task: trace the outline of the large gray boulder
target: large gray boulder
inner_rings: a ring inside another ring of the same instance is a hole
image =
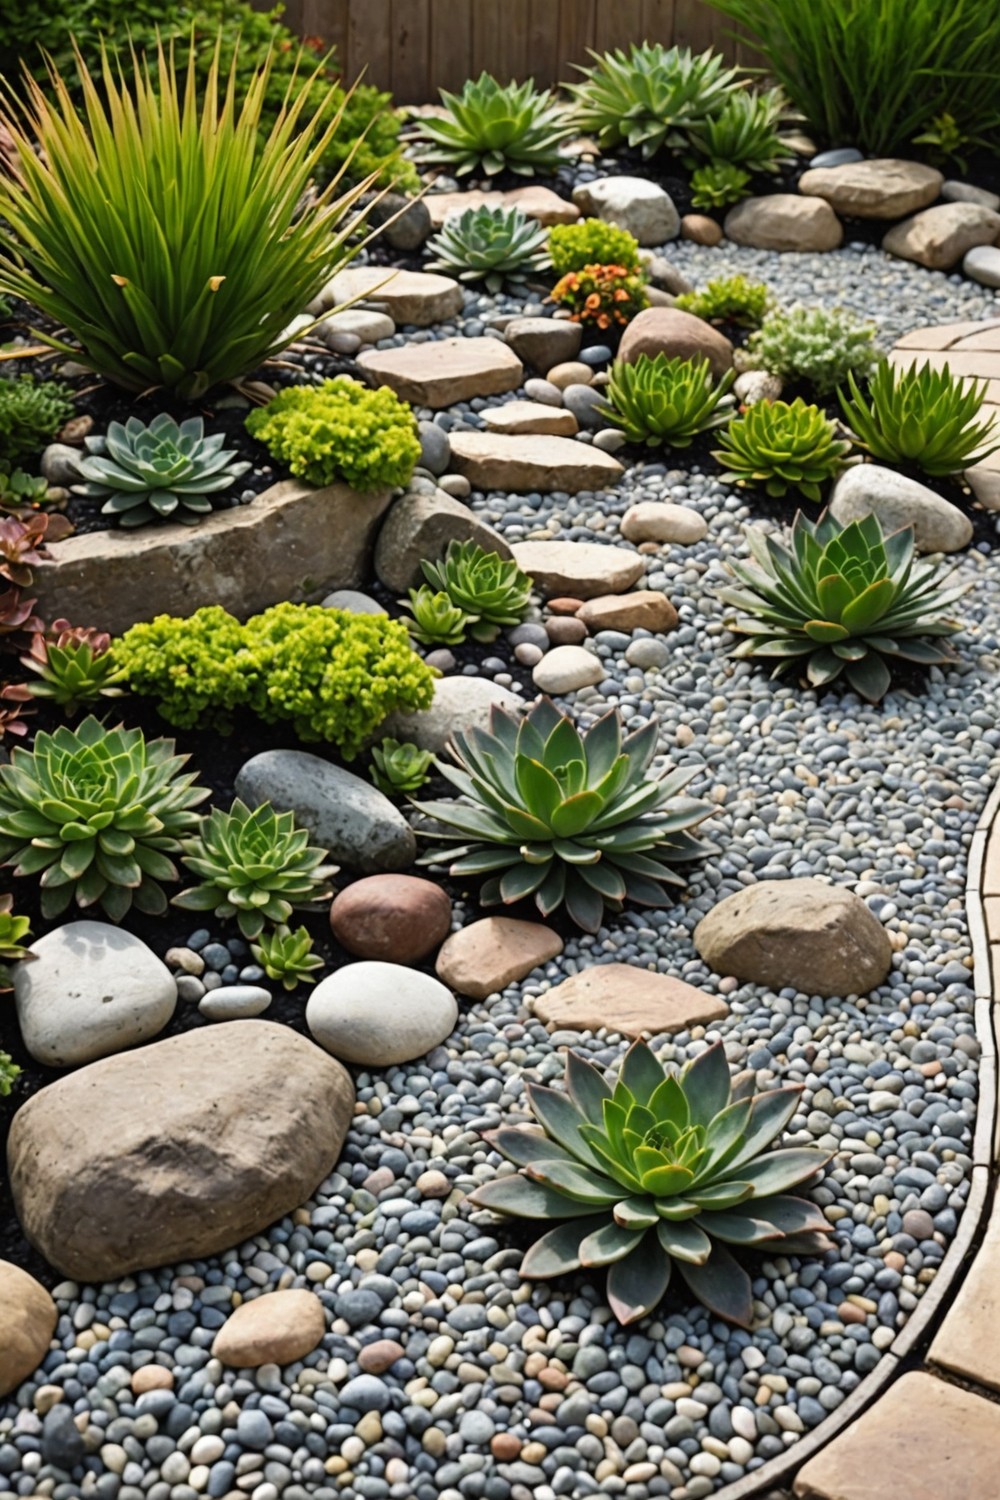
[[[695,928],[694,940],[698,953],[716,973],[760,984],[774,990],[790,987],[805,994],[825,997],[864,996],[883,983],[891,968],[892,950],[886,930],[859,897],[842,887],[829,886],[814,878],[760,882],[724,898]]]
[[[874,512],[887,533],[909,526],[913,526],[915,545],[919,551],[952,553],[968,546],[973,537],[973,524],[965,513],[924,484],[874,463],[849,467],[835,483],[829,509],[834,518],[844,525]]]
[[[287,1027],[260,1020],[241,1020],[192,1031],[83,1067],[35,1094],[14,1118],[8,1145],[8,1171],[17,1214],[29,1241],[68,1278],[97,1284],[156,1266],[213,1255],[246,1240],[306,1201],[336,1164],[354,1110],[354,1090],[349,1074],[323,1051]]]

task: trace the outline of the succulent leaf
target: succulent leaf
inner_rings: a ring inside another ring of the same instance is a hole
[[[840,399],[846,421],[860,445],[876,459],[896,464],[915,463],[929,475],[943,477],[976,465],[1000,449],[1000,428],[995,415],[978,422],[989,382],[953,377],[947,362],[941,370],[914,362],[908,370],[898,370],[885,360],[870,379],[866,400],[852,372],[848,376],[849,397],[841,393]]]
[[[252,466],[248,461],[231,462],[236,450],[221,450],[221,434],[205,439],[202,418],[190,418],[180,425],[166,413],[159,413],[147,427],[136,417],[130,417],[125,424],[111,421],[106,435],[86,438],[88,454],[76,464],[84,482],[73,487],[77,494],[106,499],[102,513],[117,516],[122,526],[135,527],[160,519],[173,518],[191,524],[213,508],[207,496],[229,487]]]
[[[428,241],[427,248],[434,258],[427,263],[429,269],[457,273],[460,281],[485,281],[489,292],[498,293],[506,282],[523,282],[528,274],[544,271],[551,265],[547,250],[547,232],[538,223],[527,219],[519,208],[482,205],[447,217],[440,231]]]
[[[730,422],[721,439],[722,447],[713,454],[739,484],[763,484],[770,496],[782,496],[790,488],[797,489],[808,499],[818,502],[821,498],[821,485],[841,472],[851,445],[849,441],[837,438],[835,426],[820,409],[797,398],[792,403],[760,401]]]
[[[677,448],[688,446],[697,434],[723,424],[729,420],[734,402],[729,392],[736,375],[730,370],[717,382],[713,380],[708,360],[703,357],[694,359],[672,358],[661,352],[652,357],[641,353],[632,364],[619,360],[613,366],[601,410],[633,442],[657,445],[664,443]]]
[[[468,80],[460,95],[440,89],[441,100],[448,114],[443,117],[425,117],[418,122],[419,160],[431,165],[447,166],[460,176],[482,169],[490,177],[507,168],[524,176],[553,171],[560,163],[559,148],[573,131],[566,111],[554,101],[550,91],[537,91],[531,82],[502,85],[485,70],[477,80]]]

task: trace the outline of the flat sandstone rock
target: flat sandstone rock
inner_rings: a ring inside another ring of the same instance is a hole
[[[603,1027],[630,1037],[678,1031],[697,1024],[705,1024],[725,1018],[729,1011],[724,1001],[675,978],[621,963],[592,966],[553,987],[532,1002],[535,1015],[555,1029],[595,1031]]]
[[[387,385],[401,398],[414,404],[439,409],[478,397],[500,394],[518,388],[524,372],[521,362],[509,346],[499,339],[456,337],[368,352],[358,357],[358,365],[372,375],[379,385]]]
[[[512,436],[486,432],[454,432],[451,436],[452,468],[480,489],[528,492],[564,492],[573,494],[583,490],[602,490],[616,483],[623,473],[623,466],[610,455],[598,449],[566,437],[539,435]],[[483,340],[500,348],[506,347],[493,340]]]

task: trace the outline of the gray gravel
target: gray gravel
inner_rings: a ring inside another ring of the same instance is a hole
[[[716,587],[752,510],[743,497],[699,473],[654,462],[632,470],[614,495],[473,496],[471,504],[511,539],[535,535],[615,542],[620,514],[638,498],[667,498],[697,507],[710,525],[704,542],[651,556],[645,584],[665,590],[680,612],[680,627],[663,641],[604,632],[594,642],[607,676],[568,704],[583,724],[615,702],[632,725],[659,718],[663,756],[700,768],[694,788],[717,804],[708,831],[721,850],[693,871],[688,898],[664,912],[629,913],[595,937],[577,937],[537,980],[465,1009],[454,1037],[423,1060],[356,1078],[361,1104],[338,1169],[303,1209],[224,1257],[135,1276],[110,1287],[59,1286],[58,1348],[45,1361],[44,1380],[64,1393],[59,1406],[30,1382],[0,1410],[0,1493],[128,1500],[186,1500],[244,1494],[252,1500],[546,1500],[602,1494],[696,1500],[759,1466],[823,1420],[876,1364],[933,1279],[968,1194],[978,1052],[963,894],[968,843],[1000,761],[1000,583],[992,556],[973,549],[958,564],[974,586],[963,603],[958,668],[930,671],[922,696],[893,692],[877,710],[848,695],[806,693],[731,659]],[[460,1199],[498,1167],[480,1132],[525,1109],[525,1084],[561,1076],[560,1046],[575,1045],[601,1065],[616,1063],[625,1046],[616,1034],[547,1033],[529,1009],[543,986],[602,960],[639,963],[727,996],[729,1020],[662,1039],[663,1057],[690,1058],[720,1034],[733,1061],[757,1069],[758,1083],[798,1081],[805,1087],[790,1135],[836,1153],[817,1197],[836,1226],[836,1249],[824,1259],[777,1258],[757,1265],[754,1333],[730,1329],[678,1297],[630,1331],[614,1324],[597,1284],[521,1284],[516,1273],[524,1240],[483,1213],[467,1216]],[[752,880],[806,875],[852,886],[886,926],[897,954],[889,981],[869,998],[851,1003],[759,989],[710,975],[693,950],[693,927],[719,898]],[[829,256],[783,257],[673,245],[667,253],[698,282],[734,270],[765,277],[784,298],[837,300],[879,318],[884,332],[996,309],[981,288],[851,249]],[[333,1320],[320,1349],[299,1364],[238,1374],[210,1358],[209,1346],[236,1299],[285,1286],[313,1286]],[[376,1338],[398,1339],[405,1355],[380,1377],[361,1372],[358,1350]],[[132,1397],[130,1373],[153,1360],[174,1371],[175,1389]],[[469,298],[472,318],[506,307],[502,300]]]

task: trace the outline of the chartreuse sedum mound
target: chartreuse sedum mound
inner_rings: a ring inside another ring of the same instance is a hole
[[[968,588],[941,586],[939,563],[916,559],[912,527],[885,536],[875,514],[843,526],[825,511],[815,522],[798,513],[792,526],[790,546],[755,525],[746,529],[752,559],[729,562],[737,585],[720,590],[720,597],[738,611],[728,626],[742,638],[733,655],[773,661],[773,677],[798,665],[811,687],[822,688],[844,676],[852,689],[871,702],[878,702],[890,687],[891,669],[901,663],[925,665],[947,664],[955,658],[937,642],[960,628],[946,613]]]
[[[544,917],[564,906],[568,917],[587,932],[597,933],[607,912],[618,913],[627,901],[657,907],[667,904],[667,888],[685,885],[671,866],[697,858],[709,849],[689,832],[712,811],[708,803],[680,795],[698,768],[675,769],[658,779],[645,775],[656,750],[657,725],[652,721],[623,739],[621,716],[613,709],[583,734],[544,697],[521,718],[494,706],[488,728],[454,733],[449,749],[456,764],[439,762],[439,770],[459,792],[459,799],[415,804],[438,825],[426,831],[428,838],[448,841],[422,858],[424,864],[447,864],[452,878],[488,875],[479,895],[483,905],[511,904],[530,897]]]
[[[193,51],[184,63],[171,46],[131,68],[106,54],[94,74],[78,53],[82,109],[53,68],[49,91],[27,80],[25,104],[11,99],[7,120],[16,150],[16,169],[0,178],[0,291],[21,297],[68,334],[68,339],[41,333],[44,341],[124,388],[137,392],[163,387],[179,398],[195,400],[217,383],[244,377],[292,341],[289,326],[357,247],[357,200],[373,185],[374,175],[339,193],[340,173],[313,199],[303,197],[342,116],[310,111],[310,77],[293,81],[269,133],[260,130],[271,61],[266,62],[241,96],[236,87],[237,61],[223,78],[216,59],[202,84],[196,76]]]
[[[830,1227],[817,1206],[794,1193],[817,1178],[829,1157],[813,1146],[770,1150],[796,1111],[802,1086],[794,1084],[757,1094],[752,1070],[732,1078],[721,1041],[707,1048],[679,1071],[661,1064],[645,1042],[636,1042],[625,1055],[613,1083],[576,1053],[567,1052],[565,1091],[528,1084],[528,1098],[539,1127],[500,1127],[488,1139],[518,1170],[480,1185],[469,1198],[474,1207],[550,1225],[523,1258],[521,1276],[548,1280],[607,1268],[607,1300],[615,1317],[625,1325],[648,1315],[665,1295],[676,1269],[690,1294],[719,1317],[749,1328],[752,1317],[751,1279],[737,1258],[740,1250],[782,1254],[823,1252]]]

